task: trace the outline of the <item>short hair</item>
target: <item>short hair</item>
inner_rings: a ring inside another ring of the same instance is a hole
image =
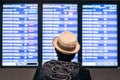
[[[71,55],[65,54],[59,51],[55,48],[55,50],[57,54],[58,60],[69,61],[71,61],[75,56],[75,54],[69,54]]]

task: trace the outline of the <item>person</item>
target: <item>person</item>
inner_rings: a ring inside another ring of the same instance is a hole
[[[35,73],[33,80],[91,80],[91,78],[89,70],[81,67],[77,62],[72,62],[72,61],[74,58],[76,54],[80,49],[80,45],[76,38],[75,34],[71,33],[73,32],[67,31],[62,32],[59,36],[58,36],[53,39],[52,43],[55,49],[55,51],[57,55],[58,59],[56,60],[51,60],[46,62],[41,66],[43,67],[38,68]]]

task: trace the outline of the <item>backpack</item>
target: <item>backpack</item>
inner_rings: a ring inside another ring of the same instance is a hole
[[[41,79],[39,80],[78,80],[79,74],[79,67],[77,63],[73,62],[68,62],[56,60],[51,60],[49,61],[44,63],[42,67],[41,66],[40,77]]]

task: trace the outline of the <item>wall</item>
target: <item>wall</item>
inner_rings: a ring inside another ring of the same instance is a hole
[[[105,68],[107,69],[90,69],[91,75],[93,80],[120,80],[120,69],[111,69]]]
[[[34,68],[20,68],[22,69],[18,68],[1,68],[0,71],[0,80],[32,80],[34,73],[36,69]],[[107,68],[103,69],[102,68],[94,69],[96,68],[91,68],[90,70],[89,68],[92,78],[92,80],[120,80],[120,69]]]

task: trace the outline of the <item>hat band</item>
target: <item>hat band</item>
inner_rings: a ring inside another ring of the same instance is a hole
[[[59,47],[60,48],[66,51],[73,51],[74,50],[76,46],[71,48],[69,47],[64,46],[59,43],[59,41],[57,41],[57,43]]]

